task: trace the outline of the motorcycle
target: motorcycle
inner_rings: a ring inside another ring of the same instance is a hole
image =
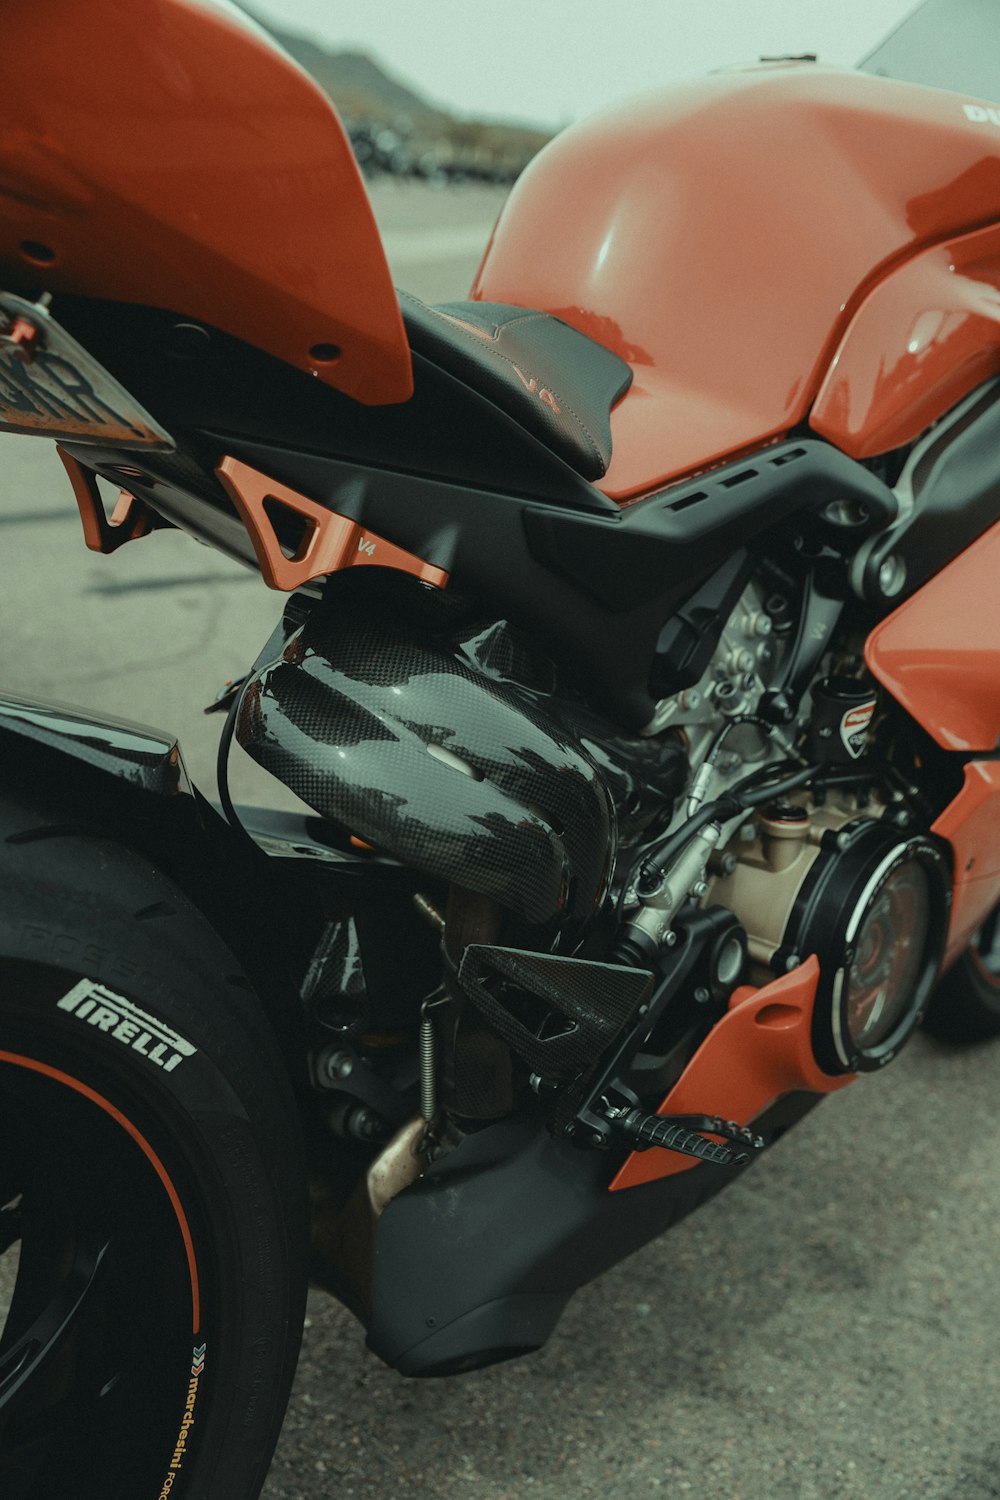
[[[1000,705],[994,576],[1000,559],[1000,111],[991,103],[990,30],[974,0],[928,0],[856,71],[786,57],[715,75],[568,128],[528,167],[501,213],[468,301],[431,308],[393,289],[360,174],[330,104],[261,32],[220,0],[15,4],[5,14],[0,170],[0,429],[56,439],[90,548],[106,554],[172,526],[251,566],[286,599],[278,624],[243,677],[220,694],[219,806],[191,786],[177,742],[146,727],[9,694],[0,699],[0,1246],[17,1268],[0,1344],[0,1474],[7,1499],[257,1496],[285,1410],[310,1279],[349,1306],[379,1358],[409,1376],[453,1375],[540,1348],[572,1293],[730,1183],[825,1096],[891,1064],[919,1026],[958,1041],[1000,1034]],[[306,805],[301,813],[235,807],[225,773],[233,740]],[[121,491],[109,517],[99,482]]]

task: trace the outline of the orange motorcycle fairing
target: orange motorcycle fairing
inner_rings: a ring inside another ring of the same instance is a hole
[[[906,425],[866,362],[852,354],[852,389],[830,371],[852,319],[881,282],[896,273],[898,293],[889,310],[872,301],[873,324],[892,338],[894,360],[907,375],[906,405],[927,424],[997,366],[992,242],[962,265],[944,305],[944,323],[930,335],[927,276],[905,264],[933,246],[1000,221],[1000,131],[982,124],[983,109],[957,94],[802,62],[726,72],[604,112],[558,135],[521,176],[503,210],[472,290],[478,300],[516,303],[555,314],[630,362],[636,378],[612,415],[613,458],[600,487],[621,503],[766,442],[805,422],[829,375],[820,416],[824,429],[847,416],[866,453]],[[936,355],[945,338],[949,360],[957,349],[960,370],[942,372]]]
[[[995,584],[1000,568],[1000,522],[987,531],[873,629],[865,645],[865,659],[873,675],[910,716],[944,749],[956,752],[994,752],[1000,737],[1000,598]],[[1000,898],[1000,762],[971,760],[964,768],[964,785],[931,828],[951,845],[954,859],[953,899],[945,962],[953,962]]]
[[[861,304],[843,336],[810,414],[810,427],[852,457],[861,460],[911,442],[978,385],[1000,371],[1000,224],[992,225],[927,249],[888,273]]]
[[[954,868],[953,898],[945,960],[946,965],[958,957],[995,906],[1000,895],[1000,764],[993,762],[971,762],[965,766],[964,786],[933,825],[932,831],[948,841],[953,850]]]
[[[10,0],[5,6],[0,78],[0,287],[64,293],[160,308],[233,334],[369,405],[401,402],[412,392],[411,362],[401,316],[367,195],[346,134],[324,94],[261,29],[235,9],[199,0]]]
[[[945,750],[965,752],[994,750],[1000,738],[1000,594],[996,588],[1000,569],[1000,527],[999,523],[987,531],[873,629],[866,642],[865,659],[872,674],[913,719]]]

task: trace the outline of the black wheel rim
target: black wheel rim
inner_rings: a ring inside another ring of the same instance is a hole
[[[164,1490],[180,1493],[179,1474],[194,1448],[194,1432],[183,1425],[195,1340],[191,1244],[164,1181],[166,1168],[141,1128],[99,1092],[81,1083],[70,1070],[33,1057],[24,1038],[20,1050],[0,1051],[0,1253],[5,1264],[18,1257],[10,1308],[0,1307],[0,1492],[6,1500],[47,1500],[62,1493],[83,1500],[155,1500]],[[171,1468],[183,1432],[182,1465]]]

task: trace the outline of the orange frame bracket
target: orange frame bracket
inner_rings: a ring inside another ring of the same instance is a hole
[[[312,580],[354,566],[381,566],[404,572],[433,587],[445,588],[449,574],[340,514],[275,481],[241,461],[227,455],[217,467],[216,474],[247,529],[265,583],[272,589],[290,592]],[[300,533],[291,553],[283,548],[274,521],[283,515],[298,525]]]
[[[90,550],[109,555],[128,542],[149,534],[154,530],[169,527],[169,523],[153,512],[140,500],[123,489],[110,519],[107,516],[98,486],[97,475],[57,444],[57,452],[68,474],[80,513],[86,545]]]

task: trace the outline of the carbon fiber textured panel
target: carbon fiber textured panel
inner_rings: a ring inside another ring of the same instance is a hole
[[[652,985],[651,975],[640,969],[485,945],[469,945],[459,968],[459,985],[496,1031],[543,1079],[565,1082],[595,1063],[636,1010]]]
[[[431,875],[489,896],[533,925],[557,920],[578,931],[603,897],[613,866],[616,816],[601,774],[573,737],[517,687],[488,678],[433,637],[385,617],[361,612],[345,598],[318,609],[288,641],[279,659],[261,669],[246,690],[235,733],[244,749],[310,806],[382,850]]]

